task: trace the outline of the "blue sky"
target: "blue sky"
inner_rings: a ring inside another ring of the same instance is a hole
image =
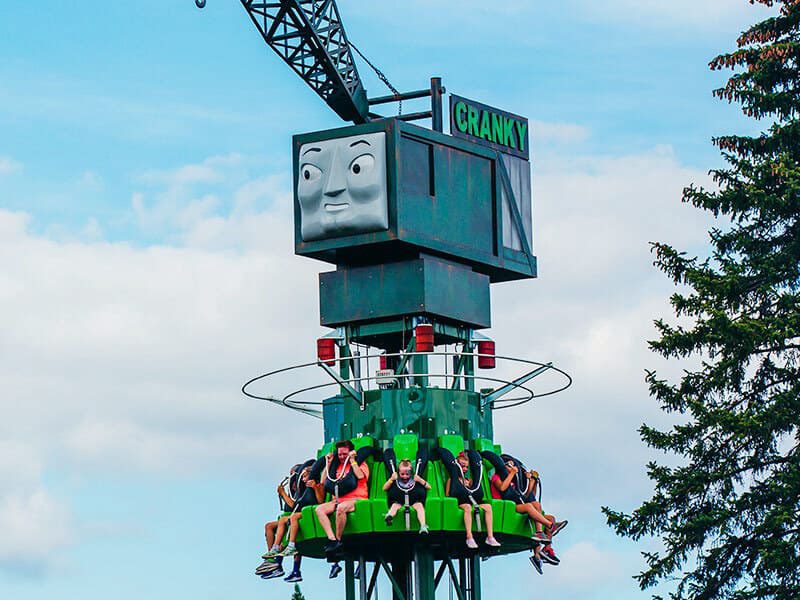
[[[237,1],[211,0],[201,13],[193,1],[3,3],[0,10],[0,308],[6,318],[0,333],[1,420],[0,438],[0,592],[8,598],[289,598],[288,585],[255,579],[263,521],[275,511],[274,487],[287,465],[315,451],[322,433],[316,422],[241,398],[239,384],[257,372],[311,358],[318,328],[316,273],[328,267],[291,256],[290,135],[339,125],[338,118],[265,47]],[[563,565],[536,577],[522,556],[487,562],[486,589],[504,586],[512,598],[644,598],[629,577],[638,570],[641,546],[617,539],[603,526],[599,505],[630,509],[649,491],[641,467],[650,456],[634,432],[641,422],[666,423],[646,394],[642,371],[655,366],[674,373],[645,350],[653,318],[665,313],[669,285],[652,268],[647,242],[658,238],[701,252],[708,220],[679,203],[681,189],[721,163],[710,137],[758,129],[709,93],[725,76],[707,71],[709,58],[732,45],[740,30],[766,13],[743,0],[505,2],[498,8],[479,2],[339,0],[350,38],[402,89],[426,87],[429,76],[441,75],[448,90],[531,118],[534,149],[534,235],[541,268],[539,281],[498,286],[493,292],[494,338],[508,354],[556,361],[577,380],[571,391],[509,415],[497,414],[496,431],[506,447],[517,448],[546,475],[548,508],[572,523],[559,539]],[[323,563],[305,567],[307,598],[341,597],[325,580]],[[369,92],[385,94],[381,84],[360,64]]]

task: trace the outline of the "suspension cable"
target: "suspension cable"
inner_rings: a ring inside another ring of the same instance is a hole
[[[402,101],[399,90],[393,86],[384,73],[371,62],[358,48],[352,41],[348,40],[349,45],[366,63],[375,73],[377,77],[381,80],[398,99],[398,115],[402,115]]]

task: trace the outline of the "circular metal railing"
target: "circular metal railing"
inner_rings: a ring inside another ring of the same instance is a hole
[[[253,377],[242,386],[242,393],[251,398],[274,403],[311,416],[322,418],[322,400],[298,399],[307,394],[333,386],[339,387],[364,409],[363,385],[391,379],[400,387],[415,387],[414,380],[421,379],[443,381],[446,389],[463,390],[460,385],[468,381],[501,384],[490,389],[481,389],[482,407],[497,410],[517,407],[536,399],[556,394],[567,389],[572,383],[571,376],[551,363],[544,363],[513,357],[475,353],[434,351],[430,352],[402,352],[386,354],[371,354],[334,358],[329,360],[304,363],[281,368]],[[338,366],[349,361],[365,361],[369,367],[369,359],[397,357],[409,365],[415,356],[431,356],[465,358],[491,357],[497,360],[527,365],[534,368],[514,379],[508,379],[473,373],[428,371],[423,373],[403,372],[390,374],[342,377],[327,364],[332,363]],[[284,373],[312,367],[321,368],[331,377],[331,381],[302,387],[278,396],[260,395],[250,390],[255,384]],[[545,374],[556,375],[560,380],[541,393],[533,390],[528,382]],[[506,398],[505,395],[512,392],[523,395]]]

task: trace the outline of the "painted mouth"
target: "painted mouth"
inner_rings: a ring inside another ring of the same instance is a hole
[[[327,203],[323,205],[327,212],[341,212],[349,207],[349,203]]]

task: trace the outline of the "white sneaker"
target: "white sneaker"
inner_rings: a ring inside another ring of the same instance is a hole
[[[492,547],[499,547],[502,545],[493,537],[487,537],[485,544]]]
[[[473,549],[477,549],[478,547],[477,543],[475,542],[474,538],[467,538],[466,540],[466,544],[468,548]]]

